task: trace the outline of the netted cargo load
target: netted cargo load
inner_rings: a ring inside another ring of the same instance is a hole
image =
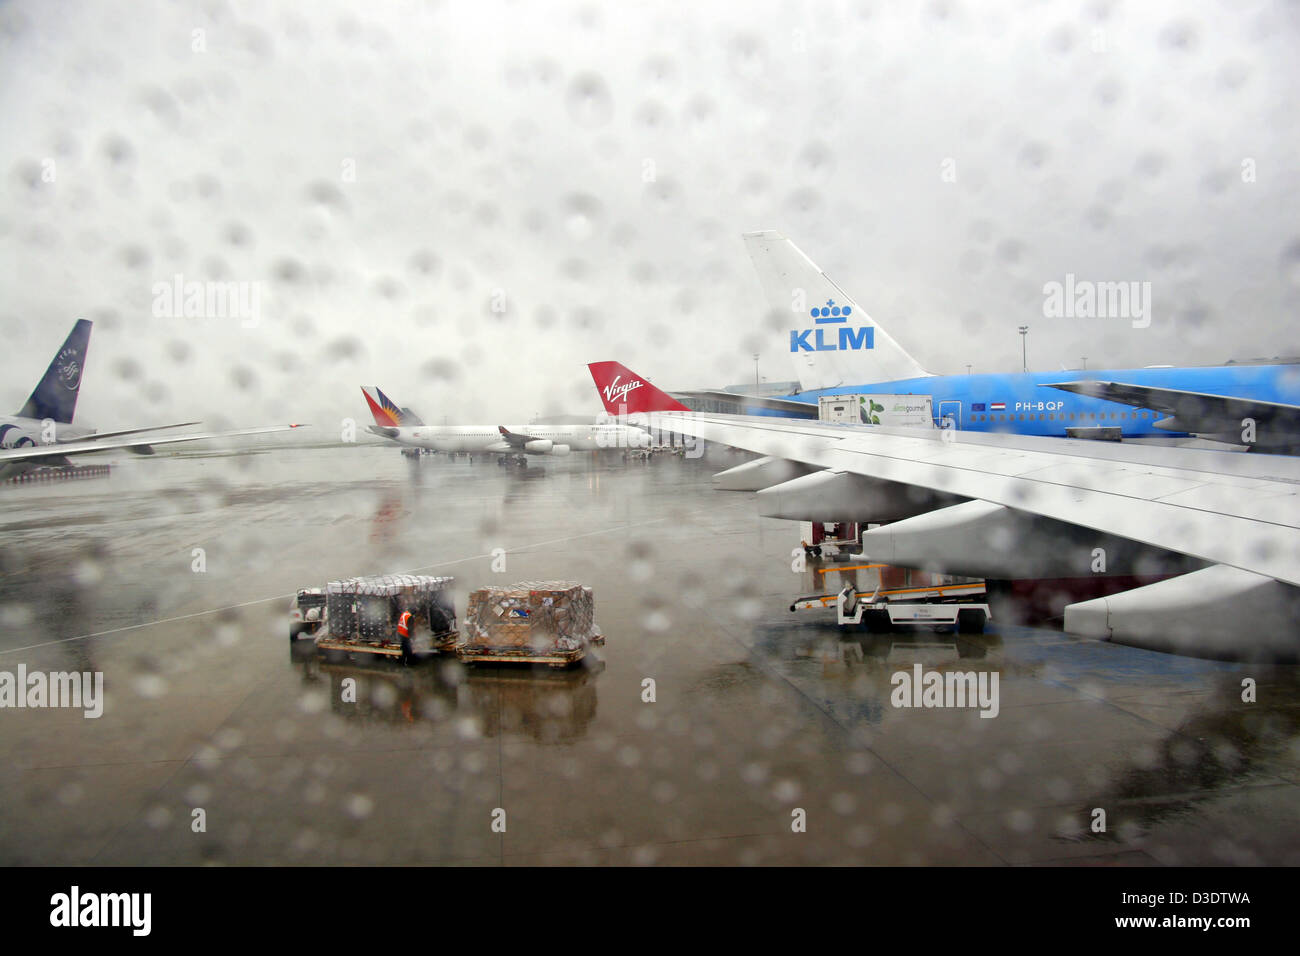
[[[342,638],[351,637],[357,630],[355,599],[355,592],[351,581],[335,581],[327,584],[326,591],[327,615],[330,635]]]
[[[555,581],[524,581],[510,586],[481,588],[470,594],[464,624],[464,640],[457,653],[464,660],[508,658],[567,661],[580,659],[589,643],[603,643],[595,618],[593,590],[573,582]]]
[[[330,582],[325,586],[330,636],[341,639],[359,639],[370,643],[396,641],[396,624],[402,612],[408,610],[426,622],[434,634],[454,628],[454,606],[449,590],[454,581],[454,577],[404,574],[395,574],[353,578]]]

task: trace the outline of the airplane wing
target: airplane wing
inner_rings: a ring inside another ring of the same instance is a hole
[[[545,439],[526,434],[512,432],[504,426],[497,426],[503,441],[486,446],[483,450],[493,453],[516,452],[524,454],[533,454],[563,456],[569,454],[571,446],[563,441],[557,442],[552,439]]]
[[[167,430],[199,424],[199,420],[185,423],[178,423],[156,426],[151,426],[105,432],[97,432],[85,437],[68,441],[56,440],[56,444],[66,445],[74,442],[91,441],[100,441],[107,438],[119,437],[127,435]]]
[[[1000,548],[1033,548],[1035,536],[1068,548],[1066,526],[1085,549],[1092,534],[1098,544],[1120,539],[1205,562],[1207,568],[1130,591],[1066,607],[1065,627],[1068,632],[1116,639],[1164,650],[1234,656],[1267,648],[1270,655],[1300,653],[1294,622],[1300,619],[1300,462],[1293,458],[1135,445],[1103,446],[1091,441],[829,424],[773,419],[659,413],[654,426],[800,464],[809,472],[761,490],[761,495],[784,496],[787,510],[804,496],[807,508],[845,490],[884,499],[899,485],[911,491],[920,513],[863,533],[864,555],[904,566],[941,563],[946,555],[965,554],[964,573],[977,573],[981,550],[992,565]],[[982,540],[969,539],[974,527]]]
[[[1202,434],[1241,433],[1246,419],[1255,421],[1257,435],[1269,444],[1287,445],[1300,443],[1300,406],[1229,396],[1097,380],[1081,380],[1056,383],[1043,383],[1048,387],[1145,409],[1151,409],[1171,416],[1171,420],[1157,422],[1157,426],[1171,430]]]
[[[498,431],[502,435],[503,439],[511,448],[518,449],[523,449],[527,443],[536,440],[532,436],[511,432],[503,426],[498,426]]]
[[[200,433],[179,436],[105,442],[92,440],[0,450],[0,465],[21,462],[39,464],[41,459],[58,459],[76,455],[112,450],[146,449],[160,445],[274,433],[307,426],[299,424],[264,426],[232,431]]]
[[[709,403],[711,407],[733,409],[739,414],[745,408],[758,408],[770,412],[778,413],[785,417],[817,419],[818,415],[818,404],[814,402],[801,402],[794,400],[772,397],[757,396],[718,390],[677,390],[670,393],[676,398],[683,401],[694,400]]]
[[[1108,597],[1072,604],[1065,611],[1065,630],[1166,650],[1222,656],[1297,656],[1300,650],[1295,624],[1300,618],[1300,459],[1169,447],[944,430],[898,428],[650,410],[650,426],[756,452],[764,457],[716,476],[721,486],[758,491],[772,506],[763,514],[807,520],[836,520],[812,515],[834,508],[843,520],[886,523],[862,533],[863,554],[893,564],[998,578],[992,570],[1019,563],[1022,578],[1065,577],[1050,568],[1074,561],[1076,578],[1088,576],[1087,556],[1100,548],[1171,559],[1155,571],[1166,574],[1192,566],[1200,569]],[[591,367],[599,391],[609,362]]]
[[[1231,453],[1147,446],[1101,446],[1091,442],[1023,436],[839,425],[737,416],[677,415],[657,414],[657,427],[825,469],[899,483],[967,499],[977,499],[1112,534],[1168,550],[1257,572],[1300,587],[1300,461],[1281,457],[1258,459]]]

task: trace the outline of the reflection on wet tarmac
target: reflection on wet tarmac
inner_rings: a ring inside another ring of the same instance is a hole
[[[1077,812],[1078,827],[1067,827],[1060,837],[1076,841],[1095,838],[1123,842],[1142,840],[1163,829],[1199,830],[1201,815],[1216,812],[1213,804],[1244,788],[1257,788],[1262,797],[1272,796],[1294,811],[1293,797],[1282,784],[1293,771],[1300,737],[1300,676],[1292,669],[1268,668],[1254,678],[1253,702],[1241,699],[1247,692],[1237,674],[1215,680],[1214,706],[1179,720],[1166,736],[1139,747],[1125,759],[1106,788],[1087,798]],[[1268,857],[1230,840],[1220,840],[1212,849],[1220,864],[1261,865]],[[1106,833],[1096,834],[1086,824],[1097,807],[1108,809]],[[1177,844],[1163,847],[1173,863],[1180,859]]]
[[[389,659],[321,653],[307,640],[290,647],[290,656],[300,670],[305,684],[327,681],[331,713],[355,722],[380,721],[411,724],[417,721],[444,722],[467,718],[474,721],[477,735],[490,738],[503,734],[525,736],[538,743],[557,743],[575,740],[586,733],[597,712],[597,676],[606,665],[592,654],[570,669],[559,670],[543,666],[466,666],[451,658],[432,658],[407,666]]]
[[[0,667],[103,671],[105,714],[94,721],[52,710],[0,711],[0,860],[9,863],[508,863],[927,864],[1300,862],[1300,691],[1294,671],[1183,658],[996,622],[981,636],[919,628],[883,634],[839,630],[832,611],[788,612],[796,595],[870,584],[863,571],[793,569],[794,525],[755,516],[752,498],[713,492],[709,475],[739,459],[601,462],[574,455],[533,478],[489,461],[406,461],[386,448],[350,447],[254,456],[125,462],[105,481],[11,489],[0,522]],[[398,571],[455,575],[459,611],[469,590],[488,584],[560,577],[592,586],[607,642],[601,667],[558,672],[321,659],[307,640],[286,655],[288,597],[297,589],[348,576]],[[919,666],[926,672],[999,676],[1000,710],[994,720],[967,709],[900,709],[891,702],[892,678]],[[1094,808],[1108,810],[1105,834],[1087,829]],[[1243,678],[1258,681],[1257,703],[1241,701]],[[194,807],[207,811],[207,832],[189,829]],[[489,828],[495,808],[509,814],[505,834]],[[806,811],[808,830],[792,832],[792,810]]]

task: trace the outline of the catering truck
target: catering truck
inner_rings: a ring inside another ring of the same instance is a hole
[[[819,400],[819,420],[824,422],[933,428],[943,426],[934,416],[932,397],[928,395],[853,393],[855,394],[822,395]]]

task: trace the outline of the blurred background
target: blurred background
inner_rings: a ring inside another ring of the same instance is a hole
[[[598,411],[584,363],[616,357],[667,387],[725,386],[762,379],[793,379],[785,320],[769,316],[739,234],[764,228],[782,229],[932,372],[1019,370],[1021,324],[1029,324],[1029,369],[1191,364],[1299,353],[1292,324],[1300,291],[1300,144],[1295,117],[1300,7],[1278,3],[818,3],[530,4],[519,2],[426,3],[20,2],[0,6],[0,322],[5,357],[0,406],[16,410],[77,317],[95,320],[78,422],[99,427],[201,418],[218,426],[308,420],[333,431],[344,416],[365,417],[358,385],[375,383],[434,423]],[[1153,321],[1044,319],[1043,285],[1078,278],[1152,282]],[[256,297],[256,321],[158,308],[178,281],[236,283]]]

